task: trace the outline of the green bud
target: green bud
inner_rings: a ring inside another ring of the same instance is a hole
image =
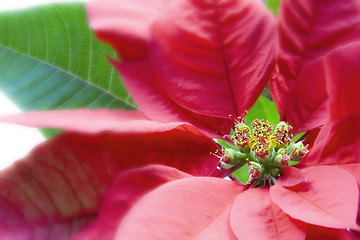
[[[247,125],[243,123],[238,123],[240,124],[236,124],[235,127],[235,132],[238,131],[242,131],[242,132],[246,131],[244,132],[250,131],[250,129]]]
[[[307,152],[308,151],[302,142],[298,142],[290,145],[287,149],[289,153],[290,155],[291,153],[291,160],[298,160],[304,156]]]
[[[263,167],[258,163],[254,162],[250,162],[249,173],[251,178],[255,179],[256,180],[262,180],[266,171],[264,167]]]
[[[280,149],[279,149],[273,154],[271,164],[272,162],[272,165],[277,167],[282,168],[281,162],[282,158],[282,155],[287,154],[286,149],[282,148]]]
[[[250,162],[250,167],[254,168],[259,170],[260,169],[262,168],[261,164],[260,164],[256,162]]]
[[[248,155],[250,162],[257,162],[256,156],[254,155],[256,155],[255,152],[251,151]]]
[[[270,158],[271,160],[270,155],[271,154],[267,155],[266,155],[262,157],[258,156],[257,157],[258,161],[262,164],[264,165],[268,165],[270,162]]]
[[[273,164],[273,166],[281,169],[283,169],[286,165],[287,167],[290,161],[290,157],[286,154],[281,154],[277,155],[274,159]]]
[[[272,164],[274,167],[281,168],[283,167],[281,163],[282,159],[282,155],[277,155],[274,159],[273,163]]]
[[[246,160],[247,156],[247,155],[230,148],[228,148],[224,150],[224,152],[229,161],[228,164],[234,165],[238,163],[243,160]]]
[[[277,153],[278,155],[282,155],[287,153],[286,150],[287,149],[282,148],[278,150]]]
[[[289,147],[288,145],[287,150],[290,154],[291,153],[293,152],[295,148],[297,149],[296,152],[299,151],[297,150],[303,147],[303,143],[302,142],[298,142],[296,143],[292,143]]]
[[[287,123],[283,121],[279,122],[276,126],[274,134],[275,132],[276,134],[279,130],[281,131],[284,125],[284,129],[287,130],[289,129],[289,127]]]
[[[270,175],[273,177],[277,178],[281,172],[281,169],[279,168],[272,168],[270,171]]]

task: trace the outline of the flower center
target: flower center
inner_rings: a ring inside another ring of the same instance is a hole
[[[228,147],[223,147],[221,153],[216,153],[223,163],[234,166],[232,168],[237,169],[247,164],[250,176],[248,180],[248,184],[252,184],[254,187],[274,184],[284,168],[289,165],[291,161],[299,161],[309,151],[302,142],[293,142],[292,126],[282,121],[276,125],[272,125],[267,121],[255,119],[252,123],[252,131],[245,123],[243,118],[240,117],[235,120],[233,129],[234,133],[225,137],[228,141]]]

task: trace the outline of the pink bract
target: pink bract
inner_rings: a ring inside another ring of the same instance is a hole
[[[270,82],[270,87],[273,98],[283,119],[295,127],[296,132],[300,132],[307,131],[324,124],[327,116],[327,104],[328,94],[326,89],[327,81],[325,70],[323,67],[323,58],[329,53],[337,48],[353,42],[359,41],[360,25],[360,17],[358,13],[360,10],[360,2],[357,0],[348,0],[344,1],[332,0],[324,2],[320,1],[305,0],[289,1],[286,0],[281,2],[278,19],[279,38],[277,50],[277,63],[272,80]]]
[[[110,10],[104,11],[103,1],[94,1],[87,6],[90,22],[99,38],[104,38],[118,50],[121,62],[112,61],[113,65],[118,69],[129,91],[140,108],[148,117],[154,120],[163,122],[176,121],[187,121],[207,132],[218,132],[222,134],[228,134],[232,125],[228,115],[239,116],[253,105],[265,86],[274,64],[275,18],[263,5],[260,1],[245,0],[209,1],[186,1],[170,1],[153,11],[148,18],[144,17],[138,18],[136,14],[144,9],[153,9],[154,3],[146,1],[135,1],[140,3],[134,11],[130,6],[134,5],[133,1],[124,1],[120,4],[113,4]],[[126,42],[137,43],[132,38],[141,39],[140,49],[142,57],[128,57],[127,48],[118,48],[119,43]],[[120,25],[114,25],[113,17],[116,13],[116,22]],[[134,33],[134,29],[141,29],[141,31]]]

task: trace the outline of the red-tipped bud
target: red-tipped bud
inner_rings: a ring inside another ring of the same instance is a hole
[[[224,158],[223,156],[223,161],[228,164],[235,165],[241,161],[245,161],[247,157],[248,156],[240,152],[234,150],[230,148],[223,150]]]
[[[281,154],[277,153],[279,154],[274,158],[273,165],[274,166],[279,168],[282,169],[287,166],[289,165],[290,160],[291,160],[289,155],[285,153],[279,153]],[[283,150],[282,148],[281,150]]]
[[[290,154],[291,160],[298,160],[300,159],[307,154],[309,150],[306,148],[302,142],[298,142],[298,143],[291,144],[287,149]]]
[[[251,161],[249,169],[250,179],[261,180],[263,179],[265,171],[267,171],[259,164]]]

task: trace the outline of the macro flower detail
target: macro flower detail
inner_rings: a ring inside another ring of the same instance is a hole
[[[286,146],[290,143],[291,139],[293,136],[292,131],[292,127],[287,124],[284,122],[280,122],[280,123],[276,125],[275,131],[273,137],[273,139],[271,139],[275,142],[273,143],[277,149]]]
[[[10,122],[35,127],[52,127],[67,130],[38,146],[29,156],[0,173],[0,236],[9,239],[71,239],[132,240],[136,239],[159,240],[234,240],[273,239],[277,240],[360,239],[359,185],[360,181],[360,103],[356,89],[360,89],[360,34],[359,0],[340,1],[282,0],[277,21],[260,0],[173,0],[169,1],[127,0],[94,0],[87,5],[90,25],[99,39],[113,46],[120,60],[109,58],[110,63],[117,69],[139,107],[139,111],[88,109],[35,112],[0,117],[1,122]],[[280,114],[280,123],[273,125],[265,119],[255,119],[251,125],[246,125],[242,113],[247,112],[259,97],[267,82],[273,99]],[[231,176],[238,169],[248,167],[250,176],[246,185]],[[305,130],[304,141],[294,142],[294,135]],[[225,142],[223,147],[215,142],[214,138]]]
[[[253,134],[251,137],[250,146],[252,151],[254,151],[256,156],[263,161],[265,161],[269,160],[270,155],[271,143],[271,136],[272,138],[271,132],[273,128],[268,121],[264,123],[264,120],[258,121],[257,119],[252,122],[253,130]]]
[[[249,146],[250,140],[250,128],[245,124],[236,120],[234,127],[234,135],[231,135],[231,139],[238,148],[243,152],[248,153],[250,149],[250,144]]]
[[[252,130],[246,125],[242,117],[238,117],[235,121],[233,129],[234,134],[226,137],[232,140],[231,148],[222,147],[222,155],[219,155],[220,160],[227,164],[235,165],[236,170],[247,163],[249,170],[250,178],[248,182],[250,184],[254,187],[263,186],[270,186],[275,184],[283,169],[290,164],[290,161],[300,161],[306,154],[308,150],[301,141],[296,143],[291,141],[293,137],[291,130],[293,128],[284,122],[280,122],[276,126],[272,125],[267,121],[255,119],[252,123]]]

